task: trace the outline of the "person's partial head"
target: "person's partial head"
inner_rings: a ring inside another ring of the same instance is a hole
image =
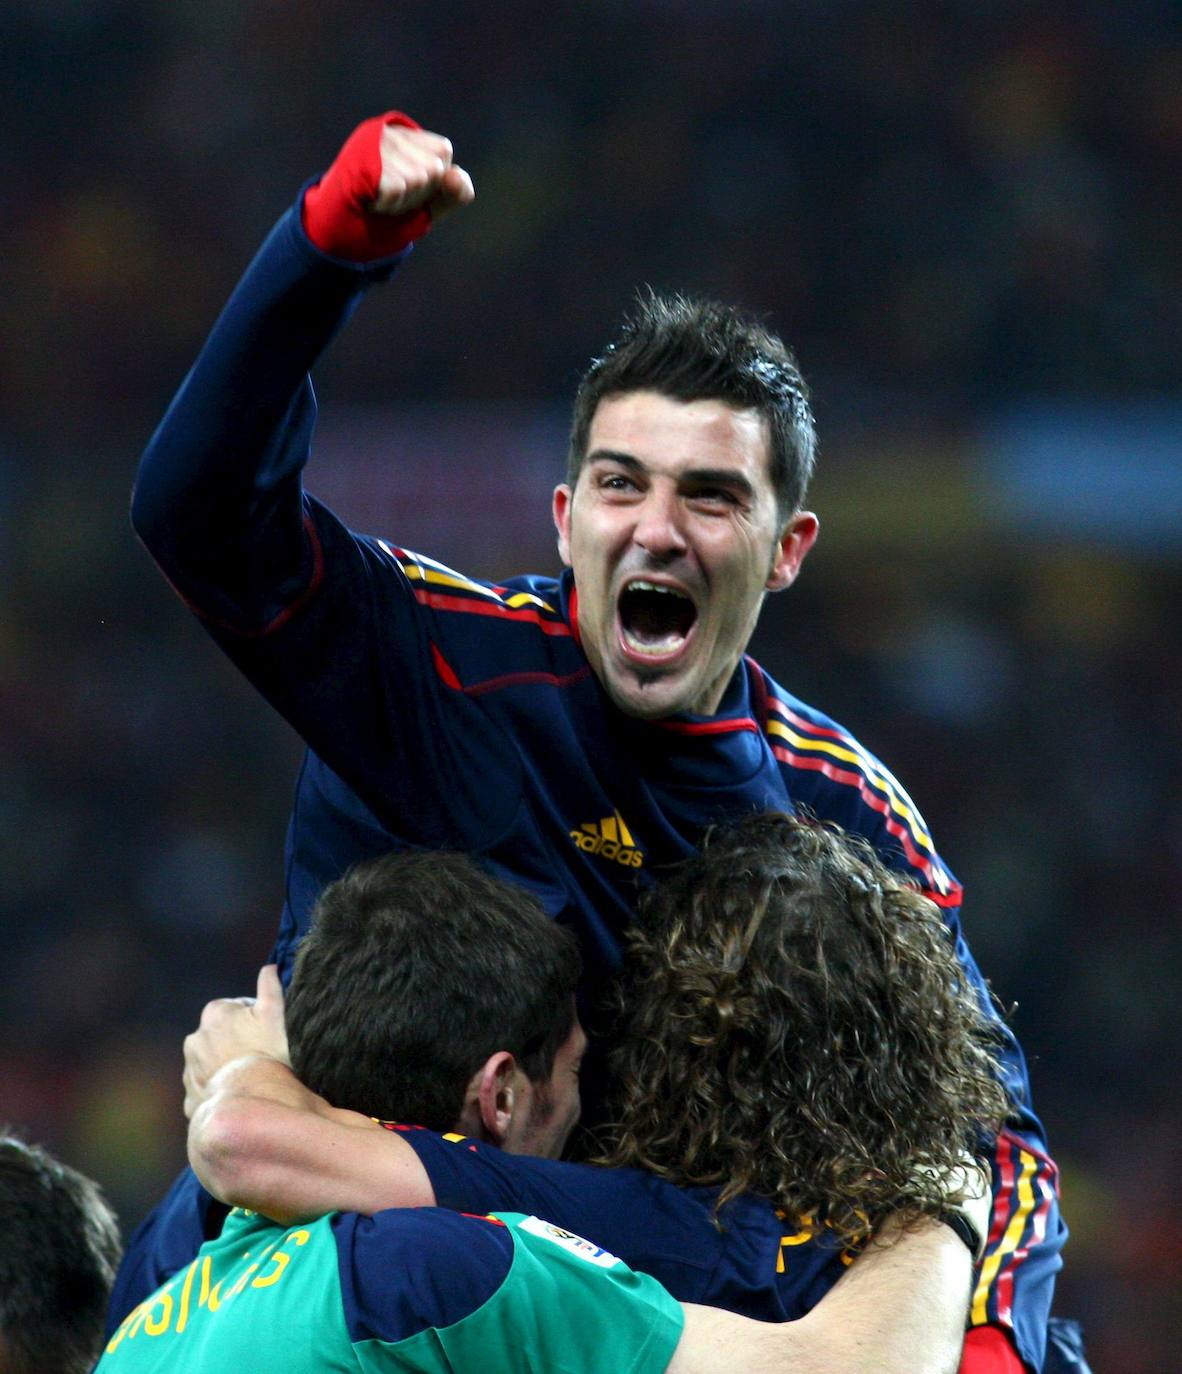
[[[641,297],[616,340],[589,366],[576,395],[566,482],[555,491],[554,510],[561,556],[575,571],[580,639],[592,665],[617,707],[647,719],[685,711],[713,714],[753,631],[765,593],[790,586],[817,534],[817,518],[801,508],[814,463],[816,441],[807,388],[788,349],[762,326],[719,304],[648,294]]]
[[[95,1182],[0,1127],[0,1369],[5,1374],[85,1374],[97,1360],[102,1346],[106,1309],[121,1251],[118,1224]]]
[[[717,1185],[723,1201],[745,1190],[771,1198],[794,1224],[822,1219],[847,1240],[864,1231],[867,1217],[940,1212],[945,1200],[936,1181],[918,1166],[950,1169],[1001,1125],[1007,1106],[996,1076],[996,1034],[974,988],[967,984],[938,909],[881,864],[869,847],[824,826],[768,813],[710,832],[702,849],[648,895],[632,940],[621,1043],[614,1066],[621,1087],[608,1163],[639,1165],[684,1185]]]
[[[336,1106],[445,1132],[459,1128],[520,1153],[558,1155],[579,1114],[578,1069],[585,1043],[572,1001],[582,964],[572,934],[548,918],[532,895],[487,873],[465,855],[408,851],[361,863],[323,891],[297,957],[285,1013],[292,1067],[305,1084]]]

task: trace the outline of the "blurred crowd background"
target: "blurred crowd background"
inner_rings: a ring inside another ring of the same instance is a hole
[[[321,447],[309,485],[359,525],[484,576],[557,568],[546,512],[575,378],[640,283],[714,294],[763,314],[795,347],[814,390],[823,451],[813,498],[824,532],[797,588],[768,604],[755,653],[783,683],[841,720],[900,774],[966,889],[965,930],[1031,1057],[1035,1097],[1062,1168],[1064,1209],[1073,1228],[1058,1307],[1085,1320],[1097,1374],[1153,1374],[1175,1365],[1182,1322],[1178,1007],[1182,857],[1182,15],[1168,0],[882,0],[513,0],[396,5],[375,0],[7,0],[0,10],[0,568],[0,1114],[102,1181],[130,1230],[183,1161],[179,1043],[209,996],[247,992],[272,939],[282,894],[282,839],[300,748],[193,625],[130,535],[125,509],[137,456],[233,282],[270,224],[361,118],[396,104],[450,137],[477,184],[477,205],[432,233],[394,285],[368,304],[320,369]]]

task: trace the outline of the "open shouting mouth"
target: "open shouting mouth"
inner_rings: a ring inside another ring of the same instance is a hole
[[[627,655],[650,663],[672,659],[682,651],[692,634],[698,616],[697,607],[689,595],[677,587],[644,579],[633,579],[619,594],[617,610],[621,641]]]

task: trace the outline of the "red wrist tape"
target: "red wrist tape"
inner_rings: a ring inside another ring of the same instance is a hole
[[[966,1335],[958,1374],[1025,1374],[1025,1367],[1007,1337],[996,1327],[978,1326],[970,1328]]]
[[[354,130],[321,180],[305,192],[301,214],[303,228],[314,245],[325,253],[352,261],[365,262],[391,256],[425,234],[431,227],[431,214],[425,207],[397,217],[372,212],[370,208],[378,193],[381,171],[380,139],[386,125],[399,125],[416,130],[422,128],[415,120],[396,110],[383,115],[366,120]]]

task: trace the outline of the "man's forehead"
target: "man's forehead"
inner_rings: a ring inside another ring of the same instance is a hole
[[[626,455],[647,466],[732,466],[740,468],[750,477],[769,476],[769,437],[766,419],[756,408],[738,408],[718,399],[679,400],[650,390],[610,395],[601,401],[591,420],[586,456],[593,461],[597,455]]]

